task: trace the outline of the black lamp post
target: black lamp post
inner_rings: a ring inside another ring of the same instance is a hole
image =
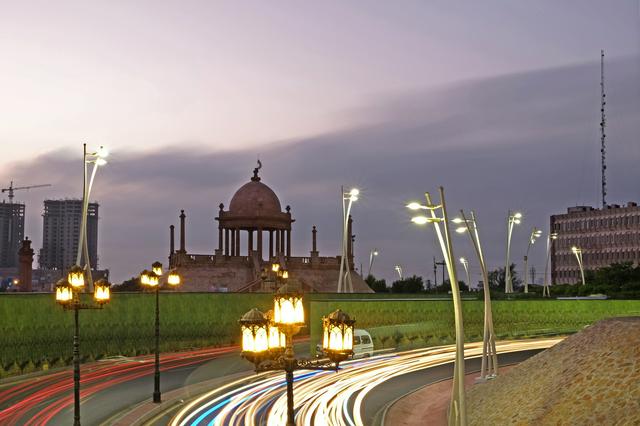
[[[161,403],[160,378],[160,349],[159,345],[160,337],[160,306],[159,301],[160,279],[162,275],[162,264],[159,262],[153,262],[151,271],[145,270],[140,274],[140,284],[151,289],[155,292],[155,359],[154,382],[153,403]],[[167,276],[167,283],[172,287],[177,287],[181,282],[180,277],[175,270],[170,270]]]
[[[80,426],[80,363],[79,340],[79,311],[86,309],[101,309],[110,299],[110,285],[107,280],[101,279],[94,283],[93,303],[81,303],[79,293],[85,288],[84,272],[83,268],[77,265],[70,268],[67,278],[60,279],[56,285],[55,293],[56,301],[66,310],[74,310],[73,360],[74,400],[74,426]]]
[[[296,287],[287,282],[288,274],[286,270],[279,274],[280,269],[274,265],[273,271],[278,273],[276,281],[285,282],[274,295],[274,309],[265,314],[254,308],[245,314],[240,320],[242,335],[242,356],[255,364],[255,372],[274,371],[284,371],[287,385],[287,426],[295,425],[294,415],[293,372],[297,369],[338,371],[340,362],[353,355],[353,331],[355,320],[350,319],[346,313],[338,310],[323,318],[323,350],[328,356],[329,360],[296,359],[293,346],[293,336],[297,334],[304,325],[303,295]]]

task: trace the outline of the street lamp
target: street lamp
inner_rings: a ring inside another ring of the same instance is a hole
[[[367,276],[371,275],[372,267],[376,256],[377,257],[379,254],[377,248],[374,248],[374,249],[370,251],[369,265],[368,272]]]
[[[337,292],[353,292],[353,286],[349,270],[348,251],[348,241],[350,237],[347,233],[348,231],[348,224],[352,203],[358,200],[360,192],[358,189],[354,188],[347,192],[345,192],[343,187],[341,187],[341,195],[343,219],[342,223],[343,227],[342,244],[342,252]],[[344,284],[346,288],[342,288]]]
[[[82,269],[76,265],[70,269],[66,278],[63,278],[58,281],[55,288],[55,296],[56,302],[62,306],[64,310],[74,310],[73,362],[74,398],[74,426],[80,426],[80,364],[79,341],[79,311],[87,309],[102,309],[103,306],[110,301],[110,284],[107,280],[103,279],[98,280],[94,286],[93,303],[82,303],[80,299],[80,294],[84,288],[84,275]]]
[[[456,354],[454,366],[454,373],[451,403],[449,414],[449,424],[466,426],[466,409],[464,380],[465,376],[464,359],[464,337],[461,298],[457,278],[455,259],[451,242],[443,187],[439,187],[439,191],[441,204],[437,205],[432,204],[429,192],[425,193],[427,205],[422,205],[416,202],[411,203],[406,207],[412,210],[424,210],[428,211],[428,216],[417,216],[412,218],[412,222],[421,225],[432,223],[434,227],[447,267],[451,284],[452,295],[454,307],[454,314],[456,334]],[[436,209],[441,209],[442,217],[436,215]],[[440,223],[442,223],[444,232],[441,232]]]
[[[160,306],[159,302],[160,280],[163,274],[162,264],[156,261],[152,265],[152,270],[143,270],[140,275],[140,284],[147,288],[152,289],[155,293],[155,361],[154,382],[153,403],[161,403],[160,378],[160,347],[159,343],[160,335]],[[166,281],[169,286],[174,288],[181,284],[181,276],[173,269],[166,274]]]
[[[520,224],[522,219],[522,214],[518,212],[513,213],[509,210],[508,214],[507,225],[507,243],[506,254],[505,277],[505,293],[513,293],[513,286],[510,267],[510,257],[511,239],[514,225]]]
[[[463,257],[462,256],[459,260],[461,264],[462,264],[465,271],[466,276],[467,280],[467,285],[470,291],[471,288],[471,285],[469,269],[469,264],[467,260]]]
[[[394,269],[398,274],[399,278],[402,281],[404,279],[403,274],[403,270],[401,265],[396,265],[395,264]]]
[[[555,242],[558,236],[557,232],[550,232],[547,238],[546,253],[545,269],[543,287],[543,297],[550,297],[550,293],[548,277],[548,269],[550,257],[550,253],[551,247]]]
[[[580,269],[582,285],[585,285],[585,279],[584,275],[583,262],[582,249],[575,246],[574,245],[571,249],[573,253],[576,257]]]
[[[479,236],[477,223],[475,214],[472,209],[469,220],[462,209],[460,218],[453,218],[452,222],[461,225],[456,230],[457,233],[468,233],[478,259],[481,268],[483,281],[484,305],[483,347],[480,382],[481,381],[496,377],[498,373],[498,360],[496,348],[496,338],[493,325],[491,299],[488,276],[488,272]]]
[[[86,143],[83,146],[83,186],[82,209],[82,218],[76,258],[76,266],[81,267],[82,258],[83,252],[85,264],[83,269],[85,269],[90,290],[93,285],[93,281],[91,269],[91,263],[89,258],[87,230],[87,223],[88,207],[90,195],[93,184],[98,168],[107,164],[106,158],[108,157],[109,153],[105,147],[101,146],[97,151],[88,153]],[[87,182],[87,164],[93,164],[90,180]]]
[[[529,237],[526,253],[524,257],[524,293],[528,293],[528,257],[530,249],[537,239],[542,235],[542,231],[534,227],[533,227]]]
[[[322,348],[329,360],[296,359],[293,346],[293,338],[305,324],[304,319],[303,296],[297,286],[293,285],[283,276],[277,276],[276,281],[281,284],[274,296],[274,310],[265,314],[254,308],[242,316],[239,322],[242,335],[242,356],[254,364],[256,372],[275,371],[284,371],[287,385],[287,426],[295,425],[294,413],[293,372],[299,369],[332,371],[338,371],[340,362],[353,355],[353,333],[355,321],[350,318],[348,314],[338,310],[323,318]]]

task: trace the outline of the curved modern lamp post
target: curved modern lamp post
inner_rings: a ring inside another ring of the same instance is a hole
[[[55,294],[56,302],[60,304],[66,310],[74,311],[73,361],[74,399],[74,426],[80,426],[80,364],[79,341],[79,311],[87,309],[101,309],[110,299],[110,284],[106,279],[101,279],[94,283],[93,303],[83,303],[79,295],[85,290],[85,273],[83,269],[76,265],[70,269],[66,278],[63,278],[58,281],[55,288]]]
[[[83,253],[86,273],[90,291],[93,285],[93,281],[91,269],[91,263],[89,257],[87,231],[87,224],[88,206],[92,187],[98,168],[107,164],[106,158],[108,157],[109,153],[105,147],[101,146],[97,151],[88,153],[86,143],[83,146],[83,186],[82,209],[82,218],[76,258],[76,265],[81,266]],[[91,175],[89,181],[87,181],[87,165],[93,164]]]
[[[550,292],[548,276],[548,271],[550,256],[550,252],[553,245],[558,236],[557,232],[550,232],[547,238],[546,253],[545,269],[543,285],[543,297],[550,297]]]
[[[401,265],[398,264],[394,266],[394,269],[397,273],[401,281],[404,280],[403,270]]]
[[[522,219],[522,214],[518,212],[514,212],[508,211],[507,228],[507,243],[506,254],[505,277],[505,293],[513,293],[513,286],[510,267],[510,257],[511,239],[513,231],[514,225],[520,224]]]
[[[461,217],[452,219],[452,222],[461,225],[456,230],[457,233],[468,233],[478,259],[481,268],[483,281],[484,305],[483,349],[482,357],[480,382],[481,381],[496,377],[498,373],[498,360],[496,348],[496,338],[493,325],[491,299],[488,276],[488,272],[479,236],[476,218],[474,211],[470,211],[470,217],[469,219],[461,209]]]
[[[349,270],[348,251],[348,240],[351,236],[347,235],[348,232],[348,223],[352,205],[356,200],[357,202],[360,191],[355,188],[351,189],[349,192],[345,192],[343,187],[341,187],[341,192],[343,220],[342,223],[343,227],[342,244],[342,252],[337,293],[348,292],[353,292],[353,286]]]
[[[528,293],[528,257],[530,249],[537,239],[542,235],[542,231],[534,227],[533,227],[529,237],[526,253],[524,257],[524,293]]]
[[[162,264],[159,262],[153,262],[151,271],[147,270],[142,271],[140,275],[140,282],[142,286],[150,289],[155,292],[155,363],[154,382],[153,403],[161,403],[160,378],[160,349],[159,345],[160,333],[160,306],[159,302],[160,282],[163,273]],[[170,287],[175,288],[181,284],[181,276],[174,270],[170,270],[166,275],[166,282]]]
[[[274,296],[274,308],[265,315],[256,308],[251,309],[239,320],[242,336],[242,357],[255,364],[255,372],[276,371],[284,371],[287,385],[287,426],[295,425],[293,377],[294,370],[326,370],[337,371],[340,363],[353,354],[353,333],[355,321],[339,309],[323,318],[323,334],[322,347],[329,360],[296,359],[293,346],[293,338],[305,324],[303,302],[303,295],[296,286],[289,283],[287,273],[274,265],[273,271],[277,273],[276,281],[280,286]]]
[[[461,264],[462,264],[465,271],[467,282],[467,286],[470,291],[471,286],[469,268],[469,264],[467,259],[463,257],[462,256],[459,260]]]
[[[374,248],[374,249],[370,251],[369,265],[368,272],[367,276],[371,275],[372,267],[374,263],[375,258],[379,255],[377,248]]]
[[[466,425],[466,409],[464,379],[465,375],[464,360],[464,336],[461,300],[457,277],[455,259],[451,242],[443,187],[439,187],[440,205],[433,205],[429,192],[425,193],[426,206],[415,202],[410,203],[407,207],[412,210],[424,210],[428,211],[428,216],[415,216],[410,220],[418,225],[433,224],[447,267],[451,284],[455,318],[456,340],[456,351],[452,395],[449,413],[449,425]],[[437,216],[436,210],[441,210],[442,217]],[[439,229],[442,222],[444,233]]]
[[[575,246],[574,245],[571,249],[573,254],[575,255],[580,269],[582,286],[583,285],[585,285],[585,279],[583,266],[583,262],[582,249]]]

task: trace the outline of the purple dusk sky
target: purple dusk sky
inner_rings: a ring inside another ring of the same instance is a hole
[[[523,209],[526,221],[514,236],[514,261],[520,261],[530,227],[548,228],[548,216],[576,204],[597,205],[599,182],[599,49],[606,49],[610,202],[640,200],[640,140],[640,7],[638,1],[484,1],[482,2],[275,2],[37,1],[6,2],[0,9],[0,181],[3,187],[12,179],[19,185],[52,183],[54,187],[17,193],[18,200],[27,202],[27,234],[40,248],[42,201],[46,198],[78,197],[81,191],[81,143],[110,146],[113,156],[97,178],[94,199],[101,203],[100,262],[118,283],[157,259],[166,260],[169,228],[183,207],[187,214],[187,244],[190,252],[211,253],[215,245],[215,213],[220,202],[227,204],[235,190],[249,178],[257,156],[264,160],[263,181],[276,191],[284,205],[290,204],[296,221],[293,234],[295,256],[309,253],[311,225],[318,224],[321,255],[339,253],[339,185],[359,186],[364,192],[354,208],[357,258],[366,264],[370,248],[381,250],[373,272],[392,280],[394,263],[402,264],[406,274],[431,275],[431,259],[436,253],[432,231],[411,228],[404,203],[444,184],[452,211],[476,208],[491,268],[503,264],[506,211]],[[456,255],[474,259],[467,240],[459,239],[454,247]],[[542,243],[532,255],[534,267],[543,270]],[[475,282],[480,269],[471,261]]]

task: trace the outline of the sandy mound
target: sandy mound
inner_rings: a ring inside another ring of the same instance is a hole
[[[475,385],[467,394],[468,417],[470,425],[594,425],[640,425],[640,316],[603,320],[566,339],[562,342],[522,363],[505,374],[488,383]]]

